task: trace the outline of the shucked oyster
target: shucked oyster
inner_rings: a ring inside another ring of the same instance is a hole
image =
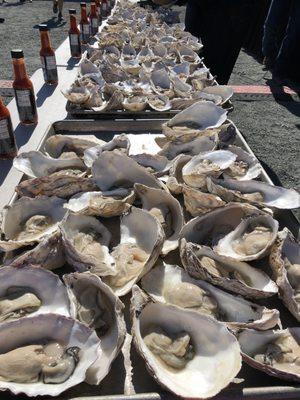
[[[0,249],[3,251],[8,251],[33,244],[39,241],[57,230],[59,221],[61,221],[66,211],[63,206],[65,201],[56,197],[51,197],[41,196],[34,199],[24,197],[16,201],[10,206],[5,206],[3,214],[2,227],[1,229],[6,239],[0,241]]]
[[[233,295],[221,290],[206,282],[192,278],[182,268],[164,263],[159,262],[149,273],[142,278],[142,287],[150,295],[152,299],[159,302],[173,304],[184,309],[197,311],[198,313],[205,314],[224,322],[231,328],[243,328],[247,327],[261,330],[270,329],[280,322],[278,310],[270,309],[264,307],[246,300],[239,296]]]
[[[123,314],[124,305],[114,294],[110,288],[95,275],[88,272],[83,273],[74,273],[66,275],[63,278],[67,288],[71,302],[71,310],[72,316],[81,322],[96,330],[97,335],[101,340],[101,355],[88,370],[86,380],[90,384],[99,384],[108,373],[112,362],[118,354],[125,338],[126,330]]]
[[[29,396],[47,395],[56,396],[71,387],[84,381],[87,369],[91,366],[98,356],[100,342],[94,331],[74,320],[57,314],[42,314],[35,317],[24,318],[18,321],[12,321],[0,325],[0,389],[8,389],[15,394],[24,393]]]
[[[187,242],[183,238],[180,245],[182,263],[189,274],[195,278],[204,280],[231,291],[253,299],[268,297],[276,294],[278,290],[276,284],[264,272],[252,267],[248,264],[229,257],[219,255],[209,248],[205,246],[201,246]]]
[[[111,239],[111,233],[101,222],[94,217],[69,212],[61,223],[60,227],[62,234],[67,262],[74,267],[77,271],[83,272],[88,270],[97,275],[103,276],[115,273],[114,262],[109,253],[109,247]]]
[[[147,210],[158,219],[165,233],[166,238],[162,250],[162,254],[165,255],[178,247],[178,241],[179,233],[184,223],[184,219],[182,209],[180,203],[170,194],[164,190],[151,188],[140,184],[135,184],[134,188],[138,195],[141,199],[143,208]]]
[[[184,199],[184,204],[186,209],[193,217],[202,215],[215,209],[223,206],[227,204],[218,197],[210,193],[205,193],[198,190],[190,187],[186,185],[181,185],[181,187]],[[170,184],[172,185],[172,180],[170,177],[166,184],[172,192],[172,186],[170,188]]]
[[[18,268],[8,266],[0,268],[0,322],[4,322],[17,319],[26,316],[34,316],[41,314],[49,313],[53,312],[67,316],[70,316],[69,306],[69,302],[65,288],[58,277],[54,274],[46,270],[39,267],[28,267]]]
[[[206,398],[214,396],[230,383],[239,371],[241,367],[241,360],[238,343],[233,335],[221,324],[213,319],[195,312],[183,310],[175,306],[157,303],[152,303],[138,287],[134,285],[131,306],[133,323],[132,332],[136,348],[144,359],[149,373],[164,387],[175,394],[183,397],[196,398]],[[222,368],[223,374],[218,373]],[[223,368],[225,362],[227,368]],[[199,381],[204,383],[199,385]]]
[[[238,180],[249,180],[254,179],[260,176],[262,169],[261,165],[256,157],[245,151],[239,147],[233,145],[229,145],[227,149],[231,152],[237,156],[235,162],[230,166],[223,172],[223,176],[226,180],[226,178],[230,178]]]
[[[288,309],[299,322],[300,320],[300,247],[299,243],[295,240],[290,231],[286,227],[284,230],[280,232],[270,252],[269,261],[273,271],[276,282],[279,288],[279,295]]]
[[[290,329],[259,332],[253,330],[247,329],[239,333],[238,337],[244,361],[251,366],[264,372],[271,376],[292,381],[300,381],[300,328],[288,328]]]

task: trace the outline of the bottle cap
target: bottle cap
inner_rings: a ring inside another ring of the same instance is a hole
[[[49,31],[49,29],[47,25],[45,24],[39,24],[39,31]]]
[[[75,14],[76,14],[76,9],[69,9],[69,13],[70,15]]]
[[[86,7],[86,2],[80,2],[80,6],[82,7]]]
[[[14,49],[12,50],[11,51],[11,57],[17,59],[24,58],[24,54],[22,49]]]

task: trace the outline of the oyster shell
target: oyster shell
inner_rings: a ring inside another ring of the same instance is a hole
[[[164,190],[151,188],[140,184],[135,184],[134,188],[137,194],[141,199],[143,209],[147,210],[158,219],[165,233],[166,238],[161,252],[164,256],[170,252],[178,247],[178,239],[180,231],[184,224],[184,218],[182,209],[180,203],[170,194]]]
[[[235,229],[220,239],[215,247],[215,249],[220,255],[229,256],[237,260],[244,261],[249,261],[259,259],[269,254],[272,245],[276,240],[279,224],[277,220],[273,219],[271,215],[266,214],[264,215],[259,215],[249,216],[242,220],[239,225],[237,225]]]
[[[93,177],[100,190],[105,191],[110,191],[115,188],[132,188],[135,183],[140,183],[150,187],[158,188],[162,188],[163,184],[160,182],[150,173],[143,167],[127,156],[115,150],[111,152],[103,152],[93,164],[92,171]]]
[[[207,187],[210,192],[219,196],[226,201],[230,201],[247,202],[251,204],[281,209],[292,209],[300,207],[300,196],[298,192],[294,190],[272,185],[262,182],[251,180],[238,181],[231,179],[221,180],[223,179],[207,178]]]
[[[148,371],[157,381],[161,385],[178,396],[193,398],[206,398],[214,396],[230,383],[240,370],[241,366],[241,358],[238,344],[234,336],[228,331],[224,325],[211,318],[192,311],[185,311],[175,306],[151,302],[136,285],[133,289],[131,305],[133,323],[132,332],[136,348],[145,361]],[[225,374],[220,375],[220,367]],[[226,369],[222,368],[225,361]],[[218,337],[217,342],[214,337]],[[199,385],[199,381],[204,383]]]
[[[182,239],[180,247],[181,260],[187,272],[195,278],[204,280],[221,287],[249,298],[257,299],[269,297],[276,294],[278,291],[276,284],[270,279],[268,275],[261,271],[252,267],[247,263],[238,261],[232,258],[219,255],[208,247],[189,243]]]
[[[171,103],[168,97],[164,95],[160,94],[154,94],[152,95],[148,95],[147,98],[147,102],[151,109],[155,110],[156,111],[167,111],[171,109]]]
[[[299,364],[300,354],[300,349],[299,345],[300,339],[300,328],[289,328],[284,330],[275,330],[262,332],[258,332],[254,330],[247,329],[239,333],[237,337],[241,348],[243,360],[249,365],[266,373],[271,376],[286,380],[300,382],[300,368]]]
[[[109,196],[105,196],[102,192],[87,192],[82,194],[74,195],[64,207],[74,212],[86,215],[105,217],[109,217],[118,216],[129,210],[134,200],[135,196],[133,191],[117,189],[115,192],[111,191]]]
[[[45,176],[58,171],[68,169],[78,170],[82,171],[86,169],[84,164],[79,157],[75,156],[71,158],[57,159],[50,157],[46,156],[39,151],[31,151],[22,153],[15,157],[13,161],[13,166],[17,169],[25,174],[30,177],[34,177],[35,178]]]
[[[231,166],[234,162],[237,156],[228,151],[224,150],[217,150],[215,151],[203,152],[198,155],[193,157],[190,161],[183,166],[182,171],[182,176],[185,183],[190,186],[196,188],[206,188],[206,176],[212,176],[217,177],[221,175],[223,170],[224,170]]]
[[[85,139],[64,135],[51,135],[46,141],[44,147],[44,151],[49,155],[54,158],[58,158],[65,153],[75,153],[77,156],[82,157],[85,150],[98,144],[105,144],[105,142],[94,137],[92,140]]]
[[[135,95],[127,97],[126,97],[123,102],[123,106],[125,110],[135,112],[143,111],[147,106],[147,97],[145,96],[133,96]]]
[[[105,282],[111,287],[117,296],[122,296],[128,293],[136,282],[152,268],[156,261],[162,249],[163,243],[165,238],[162,227],[157,219],[147,211],[132,207],[128,213],[121,218],[120,229],[120,243],[111,251],[111,256],[114,260],[116,275],[105,277]]]
[[[64,199],[72,196],[79,192],[83,192],[97,190],[98,188],[91,178],[84,177],[75,175],[76,174],[70,174],[65,171],[63,171],[50,174],[50,175],[39,178],[34,178],[26,180],[20,183],[15,189],[17,193],[20,197],[25,196],[35,198],[33,197],[48,196],[56,196]]]
[[[5,323],[0,325],[0,390],[8,389],[15,394],[24,393],[28,396],[48,395],[57,396],[67,389],[84,381],[87,369],[92,365],[100,354],[99,350],[100,342],[95,332],[77,321],[57,314],[41,314],[39,315]],[[52,366],[45,365],[47,358],[52,355]],[[43,380],[38,376],[42,375]]]
[[[89,99],[91,95],[90,92],[86,86],[78,86],[74,83],[68,90],[64,91],[62,91],[62,94],[72,103],[80,105],[85,103]]]
[[[65,202],[61,199],[54,197],[50,198],[45,196],[42,196],[32,199],[25,197],[15,201],[11,206],[6,206],[3,211],[3,217],[1,230],[5,237],[5,240],[0,240],[0,250],[5,251],[9,251],[33,244],[40,241],[57,230],[58,228],[58,224],[63,218],[66,212],[63,206]]]
[[[299,279],[300,263],[300,246],[294,238],[290,231],[285,227],[283,231],[279,232],[276,240],[270,251],[269,262],[272,268],[276,282],[279,288],[279,296],[285,305],[297,320],[300,321],[300,299],[299,295],[300,291]]]
[[[114,262],[113,258],[109,255],[109,247],[111,240],[111,232],[98,220],[95,217],[69,212],[60,225],[67,262],[79,272],[89,271],[98,275],[103,276],[115,273]]]
[[[182,169],[185,164],[189,161],[190,161],[191,157],[190,155],[180,154],[173,161],[170,167],[169,173],[169,177],[166,183],[166,184],[168,188],[172,193],[177,194],[182,193],[184,185],[184,183],[182,175]]]
[[[217,196],[213,195],[210,193],[204,193],[200,191],[190,187],[186,185],[182,185],[182,191],[184,199],[184,204],[186,209],[193,217],[200,216],[213,210],[220,207],[224,206],[226,203]],[[169,187],[171,177],[167,182],[167,186]]]
[[[142,153],[140,154],[133,155],[130,157],[136,161],[136,162],[144,167],[151,169],[151,172],[155,173],[156,176],[160,176],[163,175],[168,172],[168,171],[170,167],[170,163],[168,159],[166,157],[155,154]]]
[[[179,307],[196,311],[202,314],[208,315],[226,324],[229,328],[233,329],[249,327],[254,329],[263,330],[273,328],[276,324],[280,324],[279,311],[275,309],[269,309],[249,301],[240,296],[230,294],[206,282],[190,277],[187,272],[178,266],[159,262],[147,275],[142,278],[142,286],[155,301],[165,303],[173,304]]]
[[[69,301],[66,290],[57,275],[40,267],[33,267],[25,266],[21,268],[17,268],[10,266],[3,266],[0,270],[0,321],[1,323],[17,319],[28,316],[35,316],[39,314],[44,314],[53,312],[61,315],[70,316],[70,308]]]
[[[90,384],[98,385],[109,372],[111,364],[118,354],[125,339],[126,329],[123,313],[124,304],[116,297],[112,291],[99,277],[88,272],[83,273],[75,273],[64,275],[63,279],[67,287],[71,303],[71,309],[72,317],[77,319],[81,322],[96,330],[97,335],[101,340],[100,349],[101,347],[101,355],[87,371],[86,381]]]
[[[209,94],[220,96],[222,99],[222,104],[226,103],[233,95],[234,93],[233,89],[226,85],[214,85],[212,86],[208,86],[202,89],[202,92]]]

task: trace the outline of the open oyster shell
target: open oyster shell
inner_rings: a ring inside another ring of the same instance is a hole
[[[68,209],[74,212],[86,215],[105,217],[109,217],[118,216],[129,210],[135,198],[134,192],[128,190],[116,189],[115,191],[111,191],[109,196],[105,196],[105,193],[101,192],[88,192],[80,194],[73,196],[65,206]]]
[[[103,152],[93,164],[92,169],[93,177],[96,183],[102,191],[110,191],[115,188],[132,188],[135,183],[140,183],[150,187],[158,188],[162,188],[163,184],[143,167],[141,166],[128,156],[121,154],[115,150],[111,152]]]
[[[161,385],[178,396],[193,398],[208,398],[217,394],[233,380],[241,368],[241,358],[238,344],[234,336],[228,331],[224,325],[211,318],[192,311],[183,310],[175,306],[151,302],[136,285],[133,289],[133,295],[131,301],[131,308],[133,323],[132,332],[136,348],[145,361],[148,371],[157,381]],[[189,358],[185,360],[185,364],[176,369],[165,362],[174,358],[182,361],[181,357],[176,355],[176,351],[171,351],[172,347],[168,347],[165,341],[170,341],[174,346],[179,345],[180,337],[183,342],[189,340],[189,348],[185,348],[182,341],[182,351],[190,351]],[[214,337],[218,337],[217,342]],[[157,336],[152,339],[153,335]]]
[[[272,245],[276,239],[279,225],[278,221],[274,219],[268,214],[263,215],[251,215],[242,220],[239,225],[236,226],[234,230],[230,232],[218,241],[217,245],[215,246],[215,250],[221,255],[228,256],[241,261],[249,261],[259,259],[269,254]]]
[[[233,95],[234,91],[229,86],[225,85],[214,85],[212,86],[208,86],[202,89],[202,92],[209,94],[220,96],[222,99],[222,104],[226,103]]]
[[[239,333],[238,333],[237,337],[241,348],[243,360],[249,365],[266,373],[271,376],[290,381],[300,382],[300,368],[299,364],[300,350],[300,328],[290,328],[283,330],[274,330],[262,332],[258,332],[254,330],[246,329]]]
[[[292,209],[300,207],[300,194],[294,190],[268,184],[263,182],[252,180],[248,180],[240,181],[232,179],[227,179],[225,180],[213,178],[207,178],[207,187],[210,192],[219,196],[226,201],[247,202],[256,205],[280,209]]]
[[[8,389],[15,394],[24,393],[28,396],[48,395],[53,396],[57,396],[67,389],[84,381],[87,369],[95,362],[96,358],[101,356],[99,349],[100,341],[95,332],[79,322],[61,315],[55,314],[41,314],[37,316],[25,318],[15,321],[8,322],[0,325],[0,369],[2,374],[6,371],[10,364],[8,355],[4,357],[5,354],[19,348],[32,345],[37,345],[57,342],[66,350],[71,353],[66,353],[70,356],[75,368],[72,374],[66,377],[64,381],[56,383],[45,383],[40,380],[34,381],[29,384],[25,383],[10,382],[0,379],[0,389],[4,390]],[[32,363],[28,357],[23,357],[18,367],[22,372],[26,366],[32,368]],[[39,372],[36,373],[38,379]],[[74,353],[73,357],[70,355]]]
[[[227,149],[231,152],[237,156],[235,162],[227,169],[223,172],[223,176],[225,179],[229,178],[239,180],[249,180],[257,178],[261,175],[262,171],[261,165],[256,157],[245,151],[239,147],[233,145],[229,145]]]
[[[51,157],[58,158],[65,153],[74,153],[81,157],[82,157],[85,150],[98,144],[104,144],[105,142],[94,137],[93,140],[87,139],[78,138],[66,135],[53,135],[48,138],[45,143],[44,148],[45,152],[51,156]]]
[[[232,329],[243,328],[251,328],[261,330],[273,328],[276,324],[280,324],[279,311],[275,309],[269,309],[244,299],[243,297],[230,294],[206,282],[192,278],[186,271],[178,266],[159,262],[147,275],[142,278],[142,287],[155,301],[173,304],[184,309],[189,309],[215,318],[220,321],[225,322],[227,326]]]
[[[186,209],[193,217],[200,216],[213,210],[216,208],[223,207],[226,203],[219,198],[219,197],[214,195],[210,193],[205,193],[198,190],[190,187],[186,185],[182,185],[181,187],[184,199],[184,204]],[[169,187],[170,183],[175,180],[170,178],[167,182],[167,186],[171,189],[173,189]]]
[[[290,231],[285,227],[283,231],[279,232],[276,240],[273,246],[272,246],[269,258],[269,262],[272,268],[276,282],[279,288],[279,295],[285,305],[297,320],[300,321],[300,295],[299,297],[300,289],[299,281],[300,261],[300,246],[294,238]]]
[[[196,279],[202,279],[216,285],[249,298],[253,299],[270,297],[278,292],[276,284],[270,279],[268,275],[244,262],[242,262],[232,258],[219,255],[208,247],[189,243],[182,239],[180,246],[181,260],[187,272]]]
[[[56,197],[51,197],[41,196],[34,199],[24,197],[15,201],[12,205],[4,207],[3,214],[2,225],[1,230],[4,235],[5,239],[0,241],[0,250],[5,251],[10,251],[21,247],[30,245],[40,241],[48,235],[50,235],[58,229],[58,224],[63,218],[67,210],[63,206],[65,201]]]
[[[140,184],[135,184],[134,187],[136,192],[141,199],[143,208],[147,210],[159,220],[165,233],[166,238],[161,252],[164,256],[170,252],[178,247],[178,239],[180,231],[184,224],[184,218],[182,209],[180,203],[171,194],[164,190],[151,188]]]
[[[91,272],[101,276],[115,274],[114,261],[109,252],[109,247],[111,240],[111,232],[97,219],[95,217],[69,212],[61,223],[60,228],[62,235],[66,258],[67,262],[71,265],[78,271],[83,272],[88,270]]]
[[[15,168],[24,173],[30,177],[41,177],[58,171],[68,169],[79,170],[84,171],[86,168],[84,164],[79,157],[75,156],[71,158],[57,159],[50,157],[46,156],[38,151],[32,151],[26,152],[20,154],[13,160],[13,164]]]
[[[109,287],[97,276],[88,272],[83,273],[75,273],[64,275],[63,279],[67,287],[71,303],[71,311],[72,317],[77,319],[81,322],[96,330],[96,332],[101,341],[100,345],[101,351],[101,355],[87,371],[86,381],[90,384],[99,384],[108,373],[112,362],[117,356],[125,339],[126,329],[123,313],[124,305],[115,295]]]
[[[0,322],[5,322],[21,318],[27,316],[35,316],[39,314],[54,313],[70,316],[70,308],[69,301],[66,290],[57,275],[40,267],[28,267],[17,268],[10,266],[3,266],[0,270]]]

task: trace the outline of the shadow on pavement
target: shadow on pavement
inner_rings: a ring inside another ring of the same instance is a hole
[[[267,173],[274,184],[274,185],[279,186],[283,186],[281,181],[280,180],[278,176],[269,165],[264,162],[260,158],[259,161],[264,169],[265,169],[266,173]]]
[[[63,26],[68,22],[64,20],[60,21],[58,21],[56,16],[53,16],[53,17],[45,21],[41,22],[41,24],[46,24],[48,27],[49,28],[53,29],[62,27]],[[39,29],[39,24],[37,24],[32,27],[35,29]]]
[[[267,85],[269,86],[272,93],[275,101],[284,107],[293,114],[298,117],[300,117],[300,102],[295,100],[291,94],[285,92],[284,90],[284,86],[281,84],[279,84],[272,79],[266,81]],[[295,88],[291,88],[300,96],[300,90],[296,91]]]
[[[13,162],[12,160],[1,160],[0,177],[0,185],[2,184],[11,168],[12,168]]]
[[[36,98],[36,103],[38,108],[42,106],[45,100],[52,95],[55,90],[57,86],[58,85],[50,85],[44,84],[38,92],[37,91]]]
[[[17,2],[13,2],[15,3],[6,3],[1,5],[5,7],[11,7],[22,6],[26,3]]]

